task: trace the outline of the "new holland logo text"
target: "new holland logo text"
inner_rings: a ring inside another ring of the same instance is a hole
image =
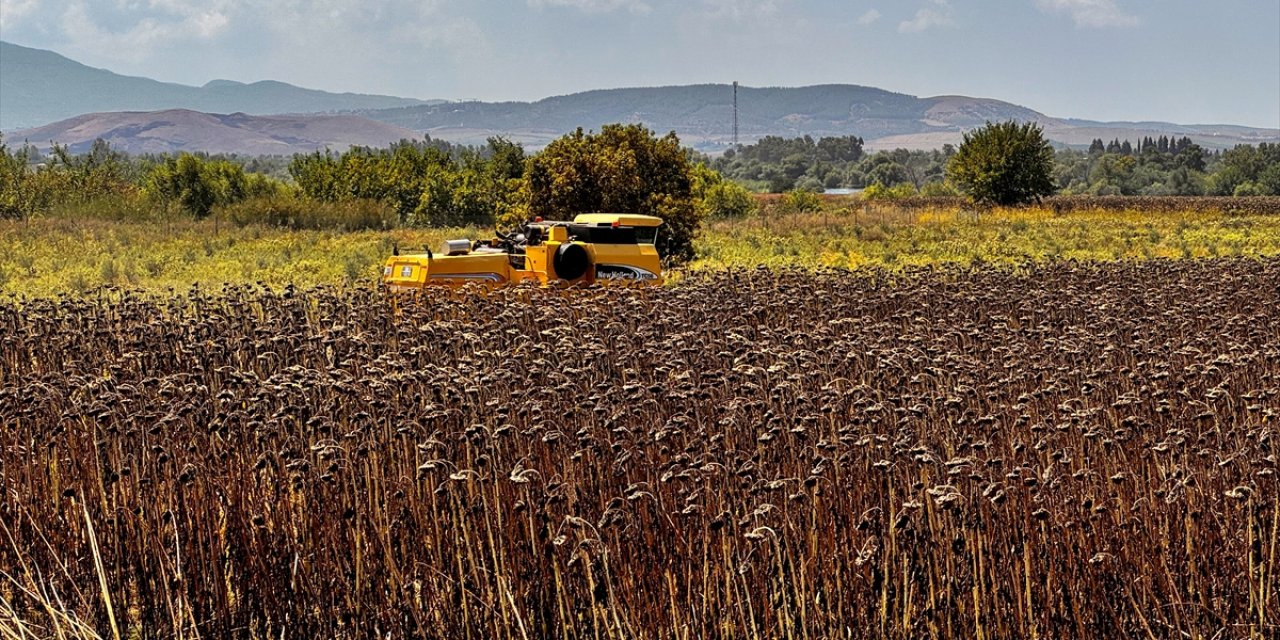
[[[656,280],[656,275],[650,271],[636,267],[624,265],[607,265],[603,264],[597,266],[596,273],[597,280],[636,280],[641,281]]]

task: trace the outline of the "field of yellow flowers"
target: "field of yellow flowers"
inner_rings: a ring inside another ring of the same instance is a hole
[[[882,206],[826,206],[821,212],[790,213],[769,209],[749,218],[708,221],[696,244],[697,258],[688,266],[694,271],[763,265],[773,268],[846,268],[992,264],[1012,267],[1068,260],[1085,261],[1139,260],[1157,258],[1256,257],[1280,254],[1280,216],[1257,213],[1092,209],[1061,211],[1051,207],[974,212],[961,206],[908,207]],[[39,297],[83,293],[104,285],[157,291],[226,284],[264,284],[272,287],[363,284],[376,281],[379,265],[395,246],[412,251],[439,246],[445,238],[478,237],[489,232],[481,229],[402,229],[387,231],[294,231],[258,226],[241,227],[214,220],[139,223],[93,219],[50,218],[25,221],[0,221],[0,293]]]
[[[991,264],[1014,266],[1068,260],[1085,261],[1140,260],[1156,258],[1255,257],[1280,254],[1280,216],[1248,213],[1087,209],[1062,213],[1049,208],[997,209],[981,213],[957,206],[922,209],[853,206],[816,212],[711,222],[700,240],[695,268],[754,266],[843,268]]]

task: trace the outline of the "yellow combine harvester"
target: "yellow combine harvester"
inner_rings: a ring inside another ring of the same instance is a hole
[[[436,255],[429,250],[422,254],[391,256],[384,265],[383,282],[393,289],[409,290],[432,286],[458,286],[477,282],[498,285],[533,280],[541,284],[615,282],[658,284],[662,282],[661,266],[655,243],[661,218],[641,215],[594,213],[580,215],[572,222],[533,221],[511,235],[498,234],[493,240],[448,240],[443,255]]]

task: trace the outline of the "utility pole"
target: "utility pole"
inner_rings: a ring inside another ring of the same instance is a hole
[[[733,147],[736,151],[739,147],[739,123],[738,100],[738,82],[734,80],[733,85]]]

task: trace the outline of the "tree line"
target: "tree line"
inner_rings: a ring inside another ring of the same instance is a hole
[[[748,190],[726,179],[687,152],[674,134],[659,137],[641,125],[607,125],[597,133],[578,130],[557,140],[537,154],[527,154],[521,146],[497,136],[478,148],[430,140],[402,141],[382,149],[355,147],[342,152],[322,151],[282,158],[257,159],[188,153],[156,156],[129,156],[98,140],[87,153],[73,154],[58,145],[45,155],[28,146],[10,147],[0,137],[0,218],[22,219],[44,215],[150,220],[167,216],[214,217],[234,223],[350,230],[418,226],[515,226],[535,216],[566,220],[582,212],[603,211],[657,215],[665,220],[659,251],[672,262],[692,258],[692,239],[701,221],[709,216],[742,216],[756,205]]]
[[[1280,195],[1280,144],[1243,145],[1224,151],[1206,150],[1187,137],[1177,138],[1144,138],[1136,143],[1118,139],[1107,142],[1096,138],[1088,149],[1057,148],[1053,153],[1053,188],[1062,195],[1214,195],[1225,196]],[[757,191],[777,193],[798,190],[817,192],[833,188],[873,189],[873,193],[956,195],[955,185],[946,179],[946,166],[958,149],[952,145],[930,151],[900,149],[866,153],[863,140],[854,136],[821,138],[804,137],[788,139],[770,136],[706,161],[718,172]]]
[[[1280,144],[1243,145],[1221,153],[1207,151],[1187,139],[1144,139],[1137,144],[1095,141],[1090,150],[1053,150],[1034,124],[993,123],[965,135],[965,144],[934,151],[884,151],[868,155],[857,136],[814,139],[770,137],[711,159],[682,147],[674,133],[659,137],[641,125],[606,125],[598,133],[579,130],[559,138],[535,155],[500,137],[474,148],[430,140],[404,141],[383,149],[357,148],[263,159],[192,154],[129,157],[100,140],[82,155],[57,146],[45,155],[28,146],[11,148],[0,137],[0,218],[23,219],[40,215],[148,220],[177,215],[286,227],[351,230],[417,226],[515,226],[536,216],[563,220],[582,212],[603,211],[654,214],[666,220],[660,252],[675,263],[692,257],[692,239],[704,218],[745,216],[758,206],[745,184],[774,191],[789,191],[798,210],[814,203],[802,196],[834,186],[864,187],[869,198],[965,194],[977,201],[1014,205],[1053,193],[1109,195],[1280,195]]]

